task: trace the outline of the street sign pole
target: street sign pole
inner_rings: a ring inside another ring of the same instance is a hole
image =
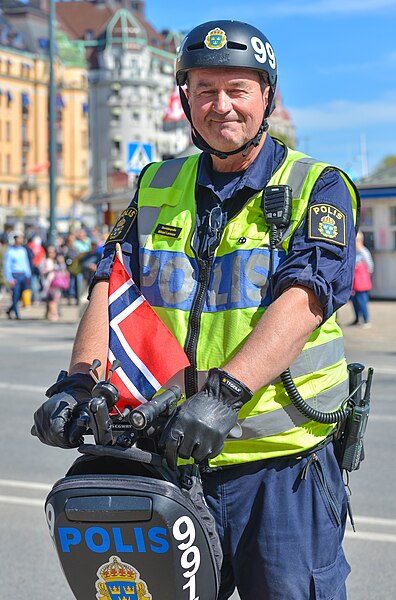
[[[49,212],[49,221],[48,244],[55,245],[56,241],[56,132],[55,128],[56,110],[56,100],[55,77],[54,68],[55,46],[55,0],[50,0],[49,5],[49,164],[49,197],[50,201]]]

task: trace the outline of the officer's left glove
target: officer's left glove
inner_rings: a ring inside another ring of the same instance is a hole
[[[222,451],[225,439],[237,422],[238,412],[243,405],[250,400],[253,394],[245,385],[221,369],[214,368],[209,371],[208,378],[200,391],[186,400],[180,407],[177,414],[169,421],[162,435],[160,444],[164,449],[164,455],[170,468],[176,469],[178,457],[186,459],[193,457],[197,463],[216,456]]]

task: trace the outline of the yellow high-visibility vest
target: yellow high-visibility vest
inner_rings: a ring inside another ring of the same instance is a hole
[[[206,266],[196,257],[192,244],[196,215],[195,192],[199,155],[152,164],[143,175],[138,195],[138,224],[141,291],[187,352],[194,368],[189,370],[199,389],[211,367],[223,367],[239,349],[264,312],[270,300],[268,285],[270,228],[265,220],[261,205],[262,191],[253,196],[226,225],[213,258]],[[223,452],[210,462],[211,466],[228,465],[299,453],[316,445],[330,433],[334,426],[310,421],[296,409],[285,392],[283,383],[279,379],[257,391],[252,398],[238,413],[242,434],[238,439],[227,438]],[[342,333],[334,315],[313,332],[296,361],[291,366],[291,373],[301,397],[316,409],[327,412],[336,410],[348,394],[348,378]],[[301,224],[306,214],[311,193],[318,178],[326,170],[335,168],[287,148],[285,159],[267,185],[289,184],[293,191],[291,222],[275,255],[275,266],[287,255],[290,237]],[[355,219],[359,204],[358,192],[345,173],[339,171],[350,192]],[[181,373],[176,383],[183,388],[184,379]]]

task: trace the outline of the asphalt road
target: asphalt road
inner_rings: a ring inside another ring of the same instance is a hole
[[[29,434],[33,412],[43,400],[46,387],[54,381],[59,370],[67,367],[76,327],[76,321],[48,323],[38,319],[36,314],[26,312],[18,323],[0,318],[0,392],[2,412],[0,446],[0,577],[1,587],[6,596],[18,600],[29,598],[36,600],[72,600],[73,596],[67,587],[50,539],[42,508],[44,499],[53,482],[62,476],[78,453],[43,446]],[[390,600],[395,597],[396,581],[396,481],[395,476],[396,438],[394,434],[396,423],[395,390],[396,378],[396,335],[393,317],[396,312],[396,303],[374,303],[373,308],[373,328],[364,332],[355,328],[345,328],[348,360],[374,366],[376,370],[372,396],[372,408],[366,438],[366,458],[360,470],[351,475],[352,501],[357,530],[354,534],[349,525],[344,543],[347,557],[352,566],[352,573],[348,579],[349,600]],[[352,316],[347,307],[341,311],[340,322],[347,323]]]

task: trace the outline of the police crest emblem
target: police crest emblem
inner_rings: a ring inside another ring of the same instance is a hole
[[[118,220],[112,230],[105,243],[106,244],[112,242],[119,242],[124,241],[130,229],[136,218],[138,210],[134,207],[129,207],[122,212]]]
[[[227,38],[225,32],[219,28],[216,28],[210,31],[209,31],[204,41],[207,48],[217,50],[223,48],[227,42]]]
[[[317,204],[310,207],[308,215],[308,235],[309,239],[318,240],[324,240],[342,246],[346,246],[346,215],[339,209],[332,205],[323,203]]]
[[[332,217],[328,216],[323,216],[325,217],[322,217],[318,226],[319,232],[325,237],[331,238],[332,239],[336,237],[337,235],[337,225],[335,224],[335,220]]]
[[[96,583],[97,594],[96,595],[97,600],[152,600],[152,595],[148,592],[146,583],[140,579],[140,574],[135,568],[127,563],[122,562],[118,556],[111,556],[109,562],[100,566],[97,572],[98,579]]]

